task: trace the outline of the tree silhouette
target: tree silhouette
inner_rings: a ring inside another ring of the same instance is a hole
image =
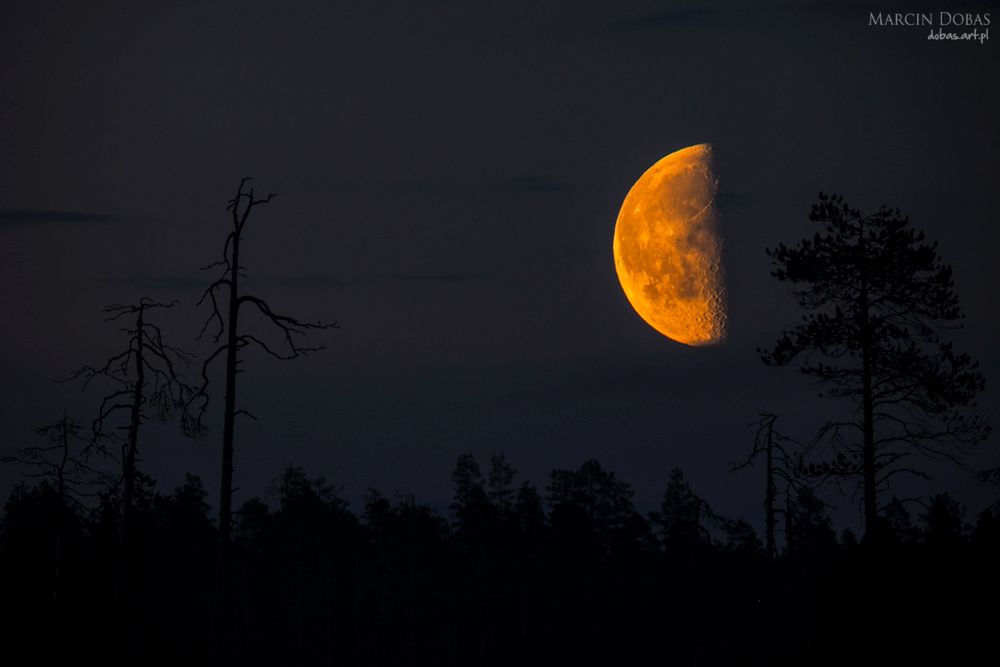
[[[667,552],[673,554],[693,554],[702,546],[710,544],[712,540],[708,523],[715,519],[715,515],[706,501],[695,493],[679,467],[674,467],[671,472],[664,494],[659,512],[654,514],[654,523],[659,525],[662,543]]]
[[[837,455],[818,470],[827,476],[859,478],[863,496],[866,542],[876,539],[879,493],[888,489],[893,476],[903,473],[924,474],[907,460],[916,452],[958,463],[971,445],[985,438],[989,428],[975,412],[975,397],[984,387],[984,378],[968,355],[957,353],[944,334],[960,325],[962,317],[951,269],[940,262],[936,244],[926,242],[924,234],[910,227],[908,218],[884,206],[868,216],[847,204],[841,196],[821,194],[809,217],[823,229],[792,247],[781,244],[767,251],[773,262],[773,277],[789,285],[805,313],[802,322],[785,331],[770,350],[760,352],[766,365],[797,365],[800,372],[824,386],[823,396],[851,401],[857,411],[851,419],[829,422],[820,433],[836,445]]]
[[[646,545],[650,538],[648,525],[633,503],[634,492],[628,483],[618,478],[614,472],[604,469],[597,460],[591,459],[584,462],[578,470],[553,470],[550,474],[548,501],[552,508],[552,521],[555,529],[569,529],[571,537],[586,539],[599,554],[610,554],[629,549],[633,545]]]
[[[906,508],[903,500],[893,497],[885,508],[882,518],[885,524],[886,538],[897,545],[911,545],[917,542],[919,537],[919,531],[913,526],[911,514]]]
[[[321,350],[323,346],[305,346],[298,341],[310,331],[338,327],[337,323],[308,322],[275,312],[267,301],[255,295],[241,292],[240,279],[246,276],[240,255],[244,231],[252,211],[257,207],[271,202],[276,195],[271,193],[262,199],[256,198],[254,188],[244,189],[250,178],[243,178],[228,205],[232,226],[224,241],[221,259],[206,266],[202,270],[220,269],[222,273],[205,290],[197,304],[210,303],[211,311],[197,336],[200,340],[211,327],[213,342],[219,345],[204,361],[202,369],[202,384],[194,401],[200,402],[200,415],[204,415],[208,408],[209,368],[216,358],[225,355],[225,389],[223,411],[222,459],[219,510],[219,544],[217,562],[217,587],[216,614],[219,661],[226,662],[233,659],[228,616],[225,611],[232,592],[229,561],[232,528],[233,466],[235,422],[237,416],[244,415],[254,418],[250,412],[236,407],[237,376],[242,362],[240,352],[253,345],[276,359],[289,360]],[[252,308],[273,327],[282,341],[282,347],[277,349],[261,338],[244,330],[240,319],[243,307]]]
[[[671,475],[659,522],[670,537],[662,550],[647,541],[626,483],[593,460],[572,471],[557,471],[549,516],[531,484],[521,484],[506,520],[488,493],[489,478],[506,479],[506,461],[497,455],[479,477],[464,457],[461,497],[483,507],[467,515],[467,531],[487,547],[473,552],[436,511],[406,495],[387,498],[371,489],[358,517],[330,483],[290,466],[274,480],[266,503],[252,498],[242,505],[233,534],[234,614],[232,650],[222,658],[239,665],[660,664],[665,660],[703,665],[840,663],[861,645],[869,656],[918,658],[934,649],[988,652],[994,618],[980,610],[1000,593],[995,569],[1000,521],[992,511],[982,512],[971,534],[958,501],[944,494],[930,498],[918,532],[895,500],[885,508],[884,519],[911,539],[883,551],[860,549],[848,531],[838,545],[825,504],[803,483],[788,493],[788,547],[783,557],[769,562],[750,525],[714,514],[678,471]],[[59,504],[54,483],[18,484],[0,514],[0,624],[12,649],[39,646],[65,663],[85,645],[117,664],[211,664],[211,648],[218,640],[211,623],[218,539],[201,482],[191,475],[174,491],[163,494],[141,469],[136,475],[133,546],[136,556],[127,608],[107,594],[116,578],[108,555],[115,554],[120,488],[106,490],[95,512],[74,503],[67,507],[58,604],[53,604],[53,533]],[[895,639],[918,631],[920,642]],[[108,633],[109,618],[125,631]],[[866,643],[843,642],[856,634]]]
[[[540,546],[546,527],[546,518],[543,499],[536,489],[530,482],[524,481],[518,488],[514,504],[514,515],[517,529],[524,545],[530,549],[536,549]]]
[[[759,420],[750,426],[756,426],[753,447],[747,458],[741,464],[731,464],[730,472],[746,469],[762,454],[765,458],[765,552],[770,560],[774,560],[777,554],[776,539],[777,516],[786,512],[777,505],[779,479],[784,482],[784,494],[788,494],[793,486],[797,484],[797,471],[801,463],[801,456],[790,455],[784,444],[792,440],[774,428],[778,415],[761,412]]]
[[[516,490],[512,483],[517,472],[507,461],[503,453],[492,455],[490,468],[487,478],[487,497],[502,520],[508,518],[512,511],[516,495]]]
[[[977,547],[985,550],[989,553],[996,554],[1000,549],[1000,518],[994,510],[987,508],[980,513],[977,519],[972,538],[972,544]]]
[[[182,432],[191,437],[201,432],[200,422],[187,408],[196,390],[183,380],[181,369],[191,364],[191,355],[165,342],[160,327],[149,319],[149,311],[173,308],[178,302],[163,303],[144,297],[134,304],[115,304],[103,308],[106,322],[127,322],[119,330],[128,340],[125,349],[109,358],[102,366],[84,366],[73,374],[68,380],[82,379],[84,390],[97,380],[102,380],[111,387],[103,397],[92,426],[93,441],[103,448],[106,441],[120,444],[121,496],[120,542],[126,543],[135,492],[139,449],[139,435],[142,424],[152,415],[163,422],[178,415]]]
[[[946,492],[934,495],[929,499],[925,511],[918,515],[924,525],[924,538],[928,544],[936,547],[947,546],[953,546],[962,540],[967,530],[964,520],[966,509],[952,496]]]
[[[201,329],[199,339],[211,328],[214,342],[221,343],[203,362],[202,383],[198,396],[202,415],[208,408],[209,367],[218,356],[225,354],[225,391],[223,413],[224,422],[219,517],[220,544],[228,544],[232,527],[233,459],[235,419],[240,414],[254,418],[250,412],[236,409],[237,376],[241,362],[240,351],[254,345],[276,359],[290,360],[325,348],[321,346],[304,346],[297,341],[310,330],[337,328],[338,323],[305,322],[293,317],[276,313],[266,301],[252,294],[240,292],[240,279],[246,276],[240,257],[243,233],[251,213],[257,207],[271,202],[277,195],[271,193],[262,199],[256,198],[254,188],[243,189],[252,178],[243,178],[226,208],[231,214],[232,227],[223,244],[222,259],[205,266],[202,270],[221,269],[221,275],[206,288],[198,304],[209,303],[212,308]],[[244,306],[254,309],[276,329],[283,341],[284,351],[276,349],[257,336],[241,330],[240,315]],[[224,299],[225,309],[220,308],[220,299]]]
[[[64,414],[58,421],[38,427],[36,433],[47,438],[46,445],[35,445],[18,450],[14,455],[0,458],[3,463],[15,464],[26,468],[25,478],[41,480],[52,487],[57,502],[53,519],[53,565],[51,594],[53,602],[59,603],[61,595],[61,582],[65,536],[65,528],[73,507],[81,505],[81,499],[94,495],[91,489],[101,482],[102,474],[88,463],[93,451],[93,440],[86,435],[80,422]]]
[[[481,542],[481,533],[493,521],[492,510],[480,467],[471,454],[462,454],[458,459],[452,474],[454,489],[454,496],[450,507],[454,517],[454,528],[457,539],[468,552],[476,557],[483,546]]]
[[[797,485],[788,507],[786,518],[786,553],[794,559],[810,559],[835,551],[837,544],[836,535],[827,512],[827,506],[810,486]]]
[[[752,526],[744,518],[725,521],[725,533],[726,537],[725,546],[726,550],[748,559],[760,553],[764,547]]]
[[[0,458],[0,462],[22,466],[27,470],[23,476],[29,479],[39,479],[51,483],[64,506],[79,505],[82,499],[93,496],[92,488],[101,482],[103,475],[100,470],[90,465],[90,459],[95,453],[94,443],[80,421],[65,414],[58,421],[37,427],[36,434],[47,438],[47,444],[30,446],[18,450],[14,455]]]

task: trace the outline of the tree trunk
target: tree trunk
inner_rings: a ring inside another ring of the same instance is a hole
[[[142,419],[142,411],[144,399],[144,383],[145,379],[143,330],[144,324],[144,310],[140,307],[137,312],[135,335],[135,381],[132,392],[129,423],[122,466],[123,487],[122,492],[122,510],[118,529],[116,598],[119,605],[129,599],[127,593],[128,588],[132,517],[135,496],[138,434]]]
[[[140,427],[142,416],[144,381],[143,334],[144,320],[143,308],[139,308],[137,317],[135,339],[136,348],[135,353],[136,375],[130,412],[130,417],[123,468],[123,484],[122,515],[119,536],[122,548],[125,546],[129,521],[134,501],[135,487],[138,432]]]
[[[228,545],[231,533],[233,460],[236,378],[238,360],[237,355],[237,324],[238,316],[236,263],[238,255],[238,239],[234,244],[234,269],[231,273],[232,285],[230,295],[227,339],[227,352],[224,407],[224,424],[222,454],[219,525],[220,545]]]
[[[766,457],[766,489],[765,502],[766,524],[766,551],[769,561],[775,561],[775,511],[774,506],[776,493],[773,464],[773,419],[768,426]]]
[[[859,223],[860,301],[859,318],[862,352],[863,469],[864,509],[865,531],[863,541],[867,544],[871,544],[876,540],[877,524],[876,476],[875,457],[874,413],[872,380],[873,372],[873,352],[869,295],[869,289],[864,231],[864,220]]]
[[[864,541],[870,544],[876,539],[877,525],[876,480],[874,429],[873,405],[871,347],[870,341],[865,340],[862,357],[863,393],[863,466],[865,530]]]
[[[218,662],[223,665],[231,664],[232,639],[231,634],[232,626],[229,615],[232,589],[231,580],[231,551],[233,462],[236,382],[238,358],[237,354],[239,251],[240,234],[238,226],[233,237],[232,263],[229,274],[230,285],[227,330],[227,348],[225,378],[224,417],[219,514],[219,538],[217,558],[216,597],[216,630],[218,645]]]
[[[60,442],[62,450],[61,460],[57,468],[57,489],[59,504],[57,509],[58,513],[55,524],[55,538],[53,582],[52,595],[54,603],[58,606],[60,602],[61,592],[62,554],[64,528],[68,508],[65,470],[69,457],[69,428],[65,414],[64,415],[60,432]],[[62,622],[61,614],[57,619],[57,624]],[[57,609],[57,615],[61,611]]]

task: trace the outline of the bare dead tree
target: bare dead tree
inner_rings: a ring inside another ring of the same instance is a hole
[[[253,209],[272,201],[276,195],[272,193],[261,199],[256,197],[254,187],[244,189],[252,178],[243,178],[227,204],[232,226],[224,241],[221,259],[206,266],[201,270],[219,270],[219,275],[205,290],[197,305],[208,303],[212,308],[198,335],[199,340],[209,333],[217,347],[205,360],[202,367],[202,384],[192,403],[199,404],[199,424],[207,411],[209,404],[209,369],[216,359],[225,354],[225,390],[223,408],[223,430],[219,517],[219,534],[214,615],[217,661],[220,665],[233,662],[230,620],[227,610],[232,596],[232,586],[229,561],[232,525],[233,471],[235,417],[242,415],[255,419],[251,412],[236,407],[237,378],[242,360],[240,354],[247,347],[257,347],[269,356],[282,360],[290,360],[324,349],[323,345],[309,346],[301,344],[301,340],[309,331],[339,327],[337,323],[309,322],[275,312],[267,301],[255,295],[241,292],[240,279],[246,276],[240,257],[244,231]],[[268,344],[264,339],[241,329],[240,315],[246,306],[262,316],[281,339],[280,345]]]
[[[759,412],[760,419],[750,425],[756,428],[751,452],[741,464],[731,463],[730,472],[743,470],[751,466],[759,456],[765,456],[765,548],[768,558],[772,561],[777,557],[776,535],[778,515],[787,514],[787,502],[785,509],[780,508],[777,503],[779,482],[783,482],[783,492],[787,501],[792,491],[798,484],[802,468],[802,453],[790,452],[786,445],[797,444],[794,440],[778,431],[775,426],[778,417],[775,413]]]
[[[0,461],[25,468],[24,477],[41,481],[52,486],[57,498],[56,515],[53,522],[54,556],[51,594],[53,603],[59,604],[61,596],[61,585],[64,535],[66,527],[66,520],[72,506],[81,506],[84,498],[95,495],[95,487],[103,482],[103,473],[90,465],[90,460],[96,451],[94,444],[79,421],[64,414],[60,420],[37,427],[36,433],[46,438],[46,444],[34,445],[20,449],[12,456],[3,457]]]
[[[275,312],[267,301],[255,295],[241,292],[240,279],[246,276],[240,257],[244,230],[253,209],[272,201],[276,195],[272,193],[263,198],[257,198],[252,187],[246,188],[250,178],[243,178],[228,205],[232,225],[223,245],[222,258],[202,269],[220,269],[220,276],[206,288],[197,305],[208,303],[212,308],[200,331],[199,340],[208,332],[218,346],[205,360],[202,370],[202,384],[197,396],[201,414],[205,413],[208,407],[209,368],[218,357],[225,355],[225,390],[223,412],[222,462],[219,513],[220,544],[224,549],[230,539],[232,524],[233,462],[235,420],[240,414],[254,418],[250,412],[236,407],[237,376],[242,362],[240,354],[246,347],[257,347],[269,356],[283,360],[289,360],[324,349],[323,345],[309,346],[301,344],[302,337],[312,330],[338,328],[338,323],[309,322]],[[281,339],[280,345],[270,344],[261,338],[241,329],[240,317],[244,307],[253,309],[271,325]]]
[[[121,484],[122,500],[119,540],[124,543],[135,494],[139,434],[142,424],[152,416],[164,422],[178,415],[182,432],[188,436],[195,436],[202,430],[197,415],[187,411],[196,390],[183,380],[181,369],[190,365],[192,358],[189,354],[164,342],[161,328],[148,319],[148,311],[173,308],[178,302],[163,303],[143,297],[135,304],[112,304],[103,309],[106,322],[126,322],[118,331],[127,338],[126,349],[110,357],[102,366],[83,366],[67,380],[82,380],[84,389],[101,380],[110,387],[102,399],[92,426],[92,441],[105,449],[108,442],[120,445]]]

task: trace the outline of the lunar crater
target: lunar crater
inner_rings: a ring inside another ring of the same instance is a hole
[[[712,150],[708,144],[699,144],[669,154],[650,167],[631,188],[622,205],[615,227],[613,250],[617,275],[629,302],[642,319],[660,333],[680,343],[697,346],[719,343],[725,338],[727,321],[722,249],[714,203],[719,182],[712,171]]]

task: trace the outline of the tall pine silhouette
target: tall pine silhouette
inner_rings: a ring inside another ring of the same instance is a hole
[[[959,462],[969,446],[987,436],[988,428],[975,411],[975,397],[984,387],[984,380],[970,356],[955,351],[946,333],[960,326],[963,317],[953,283],[952,270],[940,260],[936,244],[927,241],[898,210],[882,207],[870,215],[848,205],[841,196],[821,194],[808,217],[822,227],[812,236],[791,247],[781,244],[767,251],[773,262],[773,276],[789,286],[805,313],[801,322],[785,331],[762,358],[767,365],[792,365],[823,387],[823,396],[851,401],[856,409],[851,419],[829,423],[822,432],[839,446],[835,457],[814,468],[818,474],[859,479],[863,494],[866,541],[873,541],[878,523],[878,495],[894,476],[903,473],[923,474],[910,458],[913,453]]]

